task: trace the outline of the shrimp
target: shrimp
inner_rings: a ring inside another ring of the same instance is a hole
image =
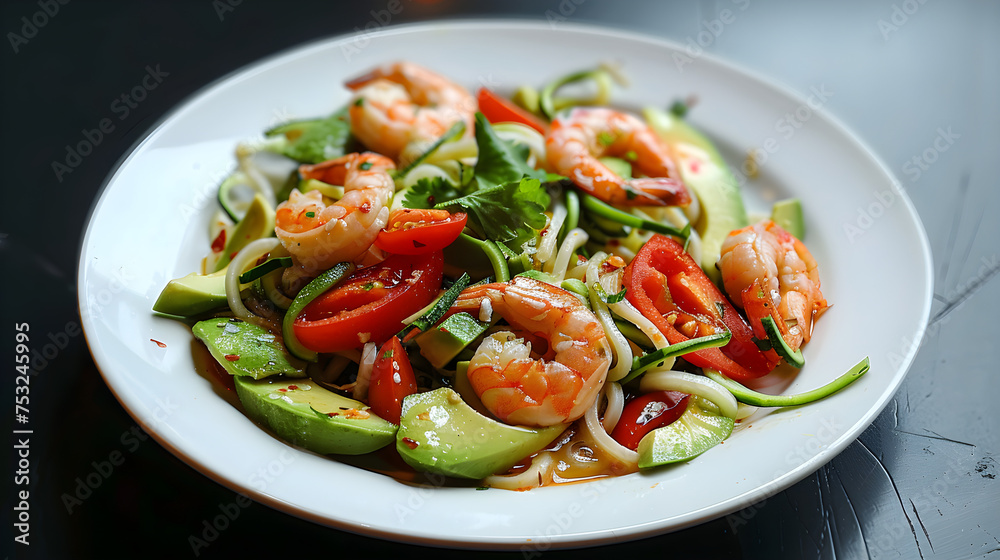
[[[523,425],[548,426],[572,421],[582,416],[598,396],[603,386],[612,358],[611,348],[597,317],[572,294],[555,286],[525,277],[516,277],[509,282],[480,285],[463,291],[451,311],[470,311],[481,319],[488,320],[497,312],[515,329],[524,331],[523,339],[508,331],[495,333],[484,340],[469,363],[467,376],[472,387],[487,409],[504,422]],[[536,341],[536,356],[540,345],[544,350],[540,359],[532,358],[532,342],[525,342],[525,338]]]
[[[610,204],[632,206],[688,206],[691,202],[691,196],[687,188],[679,179],[680,175],[668,149],[651,128],[636,116],[605,108],[575,108],[567,117],[555,119],[545,140],[548,164],[554,172],[567,176],[581,189]],[[598,159],[605,155],[625,158],[632,161],[635,168],[648,177],[627,180],[618,176]]]
[[[784,337],[792,350],[796,350],[811,337],[813,322],[829,305],[820,291],[820,281],[816,261],[802,242],[770,220],[763,220],[755,224],[731,232],[722,244],[719,265],[725,289],[735,304],[742,307],[742,293],[756,282],[770,297],[776,311],[788,327]]]
[[[409,143],[422,140],[434,140],[445,134],[456,122],[464,121],[470,131],[477,106],[475,99],[466,89],[431,71],[412,63],[400,62],[379,68],[347,83],[347,87],[355,91],[349,111],[352,133],[366,146],[395,160]]]
[[[342,198],[327,207],[319,191],[310,191],[304,194],[293,188],[288,200],[278,205],[275,216],[275,230],[277,237],[305,274],[326,270],[338,262],[353,261],[364,256],[388,220],[389,212],[388,204],[395,191],[395,184],[389,173],[396,166],[387,157],[371,153],[353,153],[323,163],[300,167],[300,173],[304,176],[318,178],[332,184],[343,184],[345,192]]]

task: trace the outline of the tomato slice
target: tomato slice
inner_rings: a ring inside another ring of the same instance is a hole
[[[467,224],[467,214],[461,212],[453,214],[441,209],[410,209],[404,208],[393,211],[386,226],[379,234],[374,243],[379,249],[392,254],[416,255],[442,250],[456,240]]]
[[[722,348],[711,348],[684,355],[684,359],[697,366],[715,369],[738,382],[768,374],[778,363],[773,356],[767,356],[756,346],[751,328],[730,302],[675,240],[662,235],[655,235],[640,250],[626,268],[623,280],[627,289],[626,298],[665,335],[670,343],[674,344],[727,329],[732,335],[730,342]]]
[[[394,424],[399,424],[401,415],[402,399],[417,392],[416,380],[409,358],[398,337],[394,336],[379,348],[371,375],[368,393],[368,403],[375,414]]]
[[[785,341],[790,342],[789,330],[786,323],[779,315],[769,296],[763,290],[758,279],[753,284],[745,289],[741,295],[742,304],[748,320],[755,337],[762,341],[768,339],[767,332],[761,320],[766,317],[771,317]],[[777,362],[781,359],[774,350],[768,350],[765,355]]]
[[[402,320],[428,305],[439,292],[443,276],[443,254],[439,251],[420,255],[393,255],[377,265],[361,269],[330,290],[321,295],[304,308],[293,324],[294,333],[303,346],[316,352],[334,352],[359,348],[370,341],[380,344],[388,340],[403,327]]]
[[[668,425],[678,419],[686,409],[689,398],[688,394],[675,391],[656,391],[640,395],[627,403],[623,409],[621,418],[612,431],[611,437],[623,446],[633,450],[637,449],[639,443],[645,435],[654,429]]]
[[[496,94],[486,88],[480,88],[477,97],[479,109],[490,123],[511,122],[523,124],[532,128],[544,135],[548,133],[548,125],[540,118],[503,97]]]

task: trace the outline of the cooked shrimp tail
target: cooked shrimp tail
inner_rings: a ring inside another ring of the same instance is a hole
[[[635,116],[605,108],[576,108],[568,116],[554,120],[545,141],[549,166],[557,173],[567,176],[579,188],[610,204],[630,206],[688,206],[692,199],[687,187],[680,181],[677,168],[668,149],[648,125]],[[622,179],[598,159],[604,156],[620,157],[632,163],[634,168],[646,176],[632,179]]]
[[[509,282],[478,285],[462,292],[452,309],[470,311],[482,317],[498,312],[516,332],[498,332],[485,339],[470,362],[467,375],[474,390],[488,410],[504,422],[537,426],[555,425],[572,421],[582,416],[598,396],[604,383],[612,358],[611,348],[599,319],[572,294],[555,286],[525,277],[516,277]]]

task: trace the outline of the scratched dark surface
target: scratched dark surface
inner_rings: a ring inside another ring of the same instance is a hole
[[[563,0],[465,3],[404,0],[390,24],[459,16],[501,15],[559,22],[597,23],[699,45],[708,51],[803,93],[822,84],[835,93],[822,109],[843,121],[892,169],[922,218],[935,258],[935,295],[932,317],[906,381],[875,423],[829,464],[789,489],[730,517],[664,536],[584,551],[545,552],[544,557],[632,557],[650,554],[679,558],[879,558],[958,559],[1000,556],[1000,442],[996,406],[1000,387],[995,316],[1000,315],[1000,183],[1000,3],[983,1],[885,0],[830,3],[745,0],[682,3]],[[188,467],[140,433],[104,385],[80,336],[75,291],[76,259],[89,205],[118,159],[163,113],[208,83],[263,56],[310,40],[365,28],[390,2],[277,4],[262,1],[74,2],[63,5],[31,34],[24,21],[54,2],[3,2],[3,59],[3,194],[0,248],[4,264],[3,336],[13,339],[11,323],[29,320],[40,344],[54,344],[51,357],[37,362],[31,386],[31,546],[15,545],[8,531],[0,548],[26,558],[188,557],[193,554],[187,538],[235,496]],[[385,557],[427,551],[316,526],[253,504],[199,556],[219,557],[299,554],[306,551]],[[50,165],[109,113],[109,104],[142,77],[146,64],[160,64],[172,75],[59,183]],[[63,496],[117,450],[125,459],[81,504],[68,507]],[[857,279],[886,294],[907,278],[871,278],[858,269]],[[10,532],[14,486],[5,472],[3,527]],[[727,8],[737,16],[708,41],[704,34]],[[446,550],[433,553],[451,559],[468,553]],[[477,553],[483,556],[521,557],[521,553]]]

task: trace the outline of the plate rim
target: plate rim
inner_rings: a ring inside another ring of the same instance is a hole
[[[86,294],[84,276],[87,266],[84,253],[93,229],[93,219],[104,203],[112,181],[131,159],[179,112],[219,85],[238,76],[264,70],[287,57],[356,40],[358,31],[311,39],[286,47],[245,64],[201,86],[175,103],[125,150],[109,171],[91,203],[77,252],[77,303],[86,343],[101,377],[118,402],[149,436],[179,459],[216,483],[279,511],[320,525],[356,534],[402,543],[461,549],[512,549],[526,544],[523,537],[503,536],[462,540],[460,534],[448,539],[380,528],[331,518],[295,505],[214,471],[170,442],[166,437],[132,410],[118,388],[111,383],[105,370],[107,358],[92,339],[93,321],[84,304]],[[556,549],[610,544],[670,533],[722,517],[785,490],[828,463],[859,437],[882,412],[898,391],[909,372],[921,345],[918,340],[908,348],[895,375],[878,400],[854,425],[823,450],[781,476],[722,502],[685,514],[686,520],[668,525],[654,521],[619,530],[610,529],[595,535],[576,533],[548,538],[546,545]],[[908,194],[891,170],[871,147],[846,124],[827,110],[818,110],[814,114],[866,155],[893,188],[918,234],[926,288],[920,313],[922,320],[917,334],[923,336],[931,312],[934,285],[933,256],[925,227]],[[364,35],[367,39],[447,28],[509,30],[551,30],[551,26],[537,19],[521,18],[469,18],[461,17],[388,25]],[[558,30],[608,37],[680,51],[685,48],[680,42],[620,27],[587,23],[561,22]],[[803,95],[779,80],[736,64],[714,54],[703,52],[697,56],[796,102],[804,102]],[[745,498],[748,494],[756,497],[749,501]],[[727,501],[731,504],[717,512]]]

